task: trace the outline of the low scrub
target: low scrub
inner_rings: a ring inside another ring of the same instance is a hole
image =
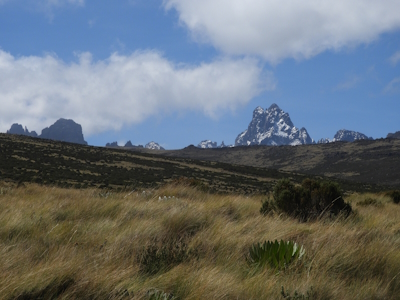
[[[400,190],[394,190],[389,192],[388,191],[388,196],[390,196],[392,200],[395,204],[399,204],[400,202]]]
[[[310,179],[305,179],[300,186],[295,186],[289,179],[281,179],[275,186],[273,192],[274,202],[267,205],[263,203],[266,207],[270,206],[275,207],[286,214],[294,216],[304,221],[311,219],[316,219],[324,215],[335,216],[343,213],[346,217],[352,212],[352,208],[350,204],[345,202],[343,198],[343,194],[338,184],[334,182],[322,182]]]

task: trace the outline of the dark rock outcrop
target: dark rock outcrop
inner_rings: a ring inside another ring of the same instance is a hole
[[[81,125],[76,123],[72,120],[62,119],[57,120],[53,125],[42,130],[42,133],[39,137],[41,138],[54,140],[59,141],[69,142],[79,144],[87,145],[87,143],[84,139]]]
[[[111,143],[106,143],[106,147],[118,147],[118,143],[116,141]]]
[[[249,125],[247,130],[238,135],[235,141],[235,146],[264,145],[292,145],[311,144],[313,141],[305,128],[298,129],[293,124],[289,116],[289,114],[280,109],[277,104],[273,104],[266,110],[258,106],[254,111],[252,120]]]
[[[135,146],[131,143],[130,139],[125,145],[124,147],[133,147]]]
[[[7,134],[15,134],[29,136],[33,137],[37,137],[37,133],[35,131],[29,132],[29,131],[26,126],[24,130],[23,126],[20,124],[15,123],[11,126],[10,130],[7,131]]]
[[[387,138],[396,139],[400,139],[400,131],[398,131],[394,133],[389,133],[387,136]]]

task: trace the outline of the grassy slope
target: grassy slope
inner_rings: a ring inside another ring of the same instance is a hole
[[[308,223],[300,223],[284,216],[261,216],[259,212],[262,198],[230,195],[212,195],[184,186],[167,186],[154,190],[111,193],[96,189],[77,190],[45,187],[32,184],[19,188],[2,183],[0,190],[0,299],[12,299],[51,298],[56,295],[68,299],[148,299],[145,292],[154,288],[170,293],[180,299],[281,299],[280,291],[282,286],[289,290],[304,293],[312,287],[315,292],[314,299],[398,299],[400,292],[400,223],[400,208],[383,195],[352,195],[347,198],[357,210],[357,214],[349,219],[332,221],[325,220]],[[246,263],[245,258],[250,246],[256,242],[275,239],[293,240],[305,246],[306,255],[301,263],[291,265],[288,269],[278,272],[268,267],[255,273]],[[144,254],[143,247],[148,245],[161,246],[160,241],[183,240],[197,255],[187,257],[184,261],[154,275],[143,273],[137,258]],[[382,206],[361,206],[355,204],[367,197],[375,197]],[[176,197],[158,201],[165,196]]]
[[[360,140],[352,143],[340,142],[325,144],[302,145],[298,146],[260,146],[213,149],[199,149],[194,146],[179,150],[169,150],[156,152],[167,156],[171,156],[223,162],[233,162],[237,164],[267,168],[277,169],[289,172],[297,172],[329,177],[367,184],[379,184],[400,188],[400,139],[381,139],[379,140]]]
[[[33,182],[41,184],[80,188],[94,187],[119,188],[134,187],[155,188],[181,177],[194,178],[209,187],[211,191],[215,192],[249,194],[264,194],[272,188],[276,180],[288,177],[293,181],[299,183],[303,181],[308,175],[244,165],[235,165],[230,163],[241,163],[240,157],[247,157],[251,160],[259,155],[253,152],[259,148],[248,147],[237,149],[210,149],[215,150],[228,151],[227,156],[235,154],[234,158],[229,163],[197,160],[186,158],[166,157],[155,153],[165,153],[161,151],[153,151],[149,153],[144,153],[122,149],[86,146],[14,135],[0,134],[0,180],[10,180],[14,182]],[[367,183],[361,184],[356,182],[341,180],[341,185],[344,190],[359,191],[380,191],[389,187]],[[203,153],[215,153],[221,151],[214,151],[208,152],[203,149],[194,149]],[[287,148],[273,147],[268,147],[279,151]],[[241,154],[237,158],[238,150]],[[265,162],[270,158],[264,158]]]

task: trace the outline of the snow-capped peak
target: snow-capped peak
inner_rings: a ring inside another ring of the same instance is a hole
[[[153,141],[150,142],[145,145],[145,148],[155,150],[166,150],[157,143]]]
[[[253,112],[253,118],[249,125],[247,130],[238,135],[235,141],[235,146],[246,145],[290,145],[311,144],[312,140],[309,136],[306,129],[304,128],[299,129],[294,126],[289,116],[289,114],[280,109],[278,105],[274,103],[269,108],[265,110],[258,106]]]

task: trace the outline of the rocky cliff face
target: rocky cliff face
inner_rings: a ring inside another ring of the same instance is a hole
[[[29,136],[33,137],[37,137],[38,136],[36,132],[35,131],[29,132],[29,131],[26,126],[25,128],[25,130],[21,124],[19,124],[16,123],[11,126],[10,130],[7,131],[7,134],[15,134]]]
[[[81,125],[77,124],[72,120],[60,119],[52,125],[42,130],[42,134],[38,137],[42,138],[60,141],[75,143],[80,144],[87,145],[87,143],[84,139]]]
[[[289,116],[289,114],[280,109],[277,104],[273,104],[266,110],[258,106],[254,111],[252,120],[249,125],[247,130],[238,135],[235,141],[235,146],[262,145],[292,145],[311,144],[313,141],[305,128],[298,129],[293,124]]]

